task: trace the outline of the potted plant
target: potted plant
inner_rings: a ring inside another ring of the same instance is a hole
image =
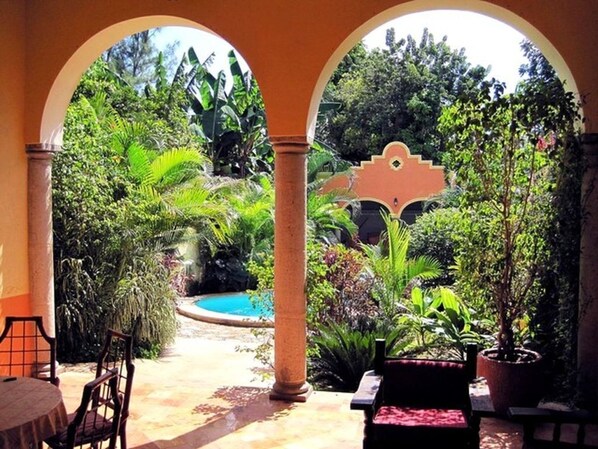
[[[472,100],[458,102],[446,110],[441,118],[440,127],[447,139],[448,155],[445,165],[455,168],[459,185],[463,188],[461,201],[469,217],[457,262],[457,285],[470,297],[477,296],[479,305],[495,315],[497,328],[495,347],[480,352],[478,359],[478,375],[486,377],[495,409],[500,414],[505,414],[509,406],[532,406],[537,404],[543,393],[542,357],[536,352],[519,346],[516,336],[527,328],[528,312],[533,309],[539,286],[536,281],[545,261],[546,250],[543,232],[550,217],[550,195],[560,140],[558,133],[575,115],[575,106],[570,97],[557,95],[540,85],[522,86],[514,93],[504,96],[502,85],[488,83],[480,96]]]

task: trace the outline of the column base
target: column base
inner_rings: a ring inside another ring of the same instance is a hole
[[[290,388],[292,389],[281,387],[279,384],[275,383],[270,393],[269,398],[271,400],[277,400],[289,402],[306,402],[308,398],[311,394],[313,390],[312,386],[308,383],[303,384],[300,388]]]
[[[51,363],[40,363],[33,367],[33,377],[44,380],[50,379],[51,373]],[[55,366],[55,372],[57,377],[64,372],[64,366],[60,365],[58,361],[56,361]]]

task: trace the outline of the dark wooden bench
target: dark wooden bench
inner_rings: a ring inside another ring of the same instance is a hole
[[[597,446],[591,446],[585,443],[586,433],[586,426],[590,424],[598,424],[598,416],[594,413],[583,410],[559,410],[535,407],[511,407],[508,411],[508,415],[513,421],[521,423],[524,431],[523,444],[523,449],[538,449],[597,448]],[[552,425],[552,440],[539,438],[536,431],[541,427],[546,427]],[[573,432],[576,438],[571,437],[570,432],[563,432],[563,425],[569,425],[573,428]]]

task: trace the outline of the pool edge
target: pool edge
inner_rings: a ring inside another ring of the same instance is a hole
[[[194,305],[196,298],[180,298],[176,308],[177,312],[182,315],[200,321],[217,324],[239,327],[262,328],[274,328],[274,321],[269,321],[256,318],[246,317],[238,315],[227,314],[223,314],[202,309]]]

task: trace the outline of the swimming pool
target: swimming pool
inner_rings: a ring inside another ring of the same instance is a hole
[[[246,292],[232,292],[234,293],[215,294],[203,295],[191,298],[178,306],[177,309],[183,315],[202,321],[236,326],[251,327],[272,327],[274,322],[273,311],[267,307],[260,307],[252,302],[250,298],[250,294]]]
[[[250,294],[243,292],[228,293],[213,295],[205,295],[195,302],[195,306],[214,312],[249,317],[257,317],[273,318],[273,312],[266,307],[260,304],[253,304],[250,298]]]

